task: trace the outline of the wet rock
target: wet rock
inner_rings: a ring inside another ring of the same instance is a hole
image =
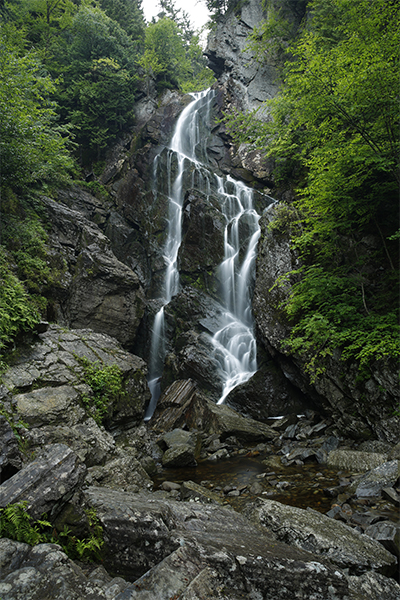
[[[184,481],[180,488],[181,494],[181,498],[184,500],[189,500],[191,499],[199,502],[208,503],[215,503],[220,504],[222,500],[219,495],[196,483],[192,481]]]
[[[178,484],[174,482],[164,481],[160,486],[162,490],[169,492],[174,490],[175,491],[179,491],[181,488],[182,487]]]
[[[63,503],[67,502],[73,494],[78,485],[82,483],[87,468],[82,465],[71,449],[61,443],[47,446],[36,459],[0,486],[0,506],[4,507],[9,504],[27,501],[27,509],[34,519],[39,519],[44,513],[55,514],[61,509]]]
[[[179,467],[196,466],[197,464],[195,456],[195,449],[192,445],[186,444],[177,444],[168,449],[164,454],[162,458],[162,463],[165,468]]]
[[[377,523],[373,524],[366,528],[365,533],[366,535],[379,542],[391,553],[399,559],[400,559],[400,525],[389,521],[382,521]]]
[[[280,470],[283,466],[281,460],[278,456],[270,456],[268,457],[262,461],[262,464],[266,467],[270,469],[276,469]]]
[[[288,426],[295,424],[298,422],[298,418],[296,414],[291,413],[291,414],[279,418],[273,421],[271,425],[272,428],[278,431],[282,431],[286,430]]]
[[[310,448],[296,448],[287,455],[286,457],[289,461],[298,459],[304,463],[317,462],[317,452]]]
[[[271,530],[279,540],[327,558],[341,568],[349,569],[350,573],[359,574],[369,570],[375,570],[389,575],[395,571],[397,561],[392,555],[368,537],[353,530],[343,523],[334,520],[313,510],[306,510],[284,505],[272,500],[265,500],[256,513],[259,521],[263,526]]]
[[[394,485],[399,478],[400,474],[400,462],[396,460],[392,461],[386,462],[367,473],[352,486],[353,489],[356,486],[355,492],[358,498],[379,497],[383,488],[390,487]]]
[[[201,447],[201,437],[199,433],[195,432],[191,432],[180,429],[175,429],[171,431],[164,434],[160,441],[159,440],[159,445],[163,444],[165,448],[171,448],[178,445],[187,445],[192,447],[195,458],[199,458]]]
[[[224,258],[224,238],[225,220],[221,211],[218,201],[196,190],[190,190],[184,199],[182,218],[182,242],[179,253],[180,268],[186,275],[190,274],[198,278],[203,276],[204,271],[215,270]],[[210,290],[215,288],[216,282],[210,276],[203,282]]]
[[[196,399],[196,386],[194,382],[190,380],[178,380],[173,382],[162,394],[159,399],[154,413],[150,423],[152,428],[156,431],[168,431],[177,426],[177,423],[180,423],[184,414],[191,409],[191,405]]]
[[[316,455],[317,461],[321,464],[327,463],[329,454],[334,450],[338,448],[340,442],[338,438],[334,436],[329,436],[323,443],[321,447],[317,450]]]
[[[207,457],[207,461],[210,462],[216,462],[220,460],[221,459],[226,458],[230,455],[229,454],[228,450],[225,448],[220,448],[222,449],[218,450]]]
[[[389,460],[400,460],[400,442],[393,447],[388,456]]]
[[[381,492],[383,497],[393,504],[398,507],[400,506],[400,496],[396,491],[394,488],[385,487],[387,488],[382,488]]]
[[[274,361],[267,357],[265,351],[259,346],[257,353],[258,370],[249,381],[238,386],[231,391],[225,400],[228,405],[242,414],[256,420],[264,421],[271,417],[295,413],[300,414],[310,405],[303,394],[291,384]]]
[[[350,470],[354,472],[365,472],[371,470],[387,461],[387,456],[383,454],[345,450],[339,450],[341,449],[330,452],[328,459],[328,465],[335,468]]]
[[[180,428],[184,426],[191,430],[201,431],[210,435],[216,433],[222,442],[234,435],[239,441],[254,442],[268,441],[276,438],[279,434],[266,424],[241,416],[237,412],[225,405],[217,405],[203,397],[192,388],[192,384],[187,384],[188,393],[183,395],[174,403],[173,398],[173,393],[167,390],[162,398],[150,423],[155,430],[160,431],[167,423],[169,427]],[[184,385],[180,383],[178,388]]]

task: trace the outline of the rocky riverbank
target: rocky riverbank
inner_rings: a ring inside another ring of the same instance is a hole
[[[69,560],[58,544],[50,543],[33,546],[3,538],[0,543],[1,563],[0,595],[5,600],[28,598],[73,599],[180,598],[184,599],[299,598],[399,599],[400,587],[394,579],[398,570],[399,527],[395,517],[398,509],[399,446],[376,441],[360,444],[342,438],[332,422],[311,411],[301,417],[290,415],[264,423],[244,417],[227,406],[218,406],[201,395],[191,380],[175,382],[163,395],[152,421],[142,422],[148,398],[145,362],[122,349],[115,339],[87,330],[68,330],[52,325],[27,344],[4,375],[0,398],[3,402],[0,506],[27,500],[28,511],[36,520],[46,513],[57,536],[67,527],[73,536],[82,537],[88,531],[87,510],[95,510],[104,541],[100,565]],[[85,378],[85,359],[102,367],[117,363],[122,377],[122,392],[107,404],[101,422],[97,416],[93,389]],[[325,505],[296,506],[297,491],[306,482],[309,497],[324,498]],[[256,461],[257,469],[247,470],[247,481],[236,480],[232,460]],[[197,482],[204,468],[230,474],[230,484],[222,477]]]

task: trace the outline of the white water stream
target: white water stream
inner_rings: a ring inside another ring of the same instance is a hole
[[[219,275],[223,313],[222,325],[212,338],[215,359],[219,362],[223,387],[219,403],[223,401],[233,388],[249,379],[257,371],[256,349],[251,308],[251,287],[253,278],[257,243],[260,233],[258,223],[259,217],[252,205],[252,190],[244,184],[229,177],[223,178],[213,173],[206,164],[206,136],[200,137],[200,119],[209,126],[210,110],[214,94],[211,90],[193,94],[194,100],[184,109],[179,118],[170,145],[167,158],[168,201],[169,207],[167,234],[163,255],[166,268],[163,286],[160,295],[163,305],[155,316],[152,332],[148,382],[152,397],[146,415],[146,420],[152,417],[160,392],[160,383],[166,351],[164,308],[179,291],[178,253],[181,243],[182,206],[185,193],[184,181],[188,172],[192,172],[191,187],[196,187],[207,194],[211,194],[211,187],[220,201],[221,211],[225,218],[224,259],[219,268]],[[156,182],[159,162],[156,158],[154,166],[154,181]]]

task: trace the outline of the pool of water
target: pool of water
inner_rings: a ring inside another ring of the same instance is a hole
[[[220,494],[225,501],[240,509],[248,502],[252,501],[257,497],[270,498],[286,504],[303,508],[309,507],[324,513],[331,508],[332,498],[327,497],[323,489],[339,485],[339,476],[337,471],[318,464],[307,464],[303,466],[271,468],[261,462],[266,457],[260,454],[250,455],[232,457],[213,463],[205,461],[199,463],[197,467],[188,468],[166,469],[154,480],[156,490],[165,481],[172,481],[180,484],[185,481],[190,480]],[[227,486],[235,486],[242,491],[240,497],[228,497],[221,491]],[[256,490],[253,484],[258,484]]]

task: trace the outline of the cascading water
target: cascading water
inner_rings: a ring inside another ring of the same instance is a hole
[[[253,331],[253,321],[251,307],[250,289],[253,278],[257,243],[260,235],[259,216],[252,206],[253,191],[244,184],[229,177],[225,180],[217,176],[218,186],[218,193],[221,199],[221,208],[226,220],[224,236],[224,259],[219,269],[225,310],[222,327],[215,334],[212,340],[215,350],[215,355],[221,365],[223,388],[218,404],[222,403],[231,390],[241,383],[245,382],[257,371],[256,342]]]
[[[182,207],[184,194],[183,183],[185,169],[188,161],[194,171],[203,169],[197,157],[204,153],[204,141],[200,138],[199,118],[200,110],[205,108],[205,119],[209,119],[209,109],[213,95],[208,91],[192,94],[195,100],[183,110],[177,122],[174,134],[171,141],[167,159],[167,172],[169,209],[167,233],[167,237],[163,256],[166,267],[162,297],[163,305],[155,316],[152,333],[148,384],[151,394],[151,400],[146,413],[146,419],[151,418],[160,394],[160,378],[162,374],[165,352],[164,308],[179,291],[179,274],[177,266],[177,261],[181,238]],[[153,180],[157,181],[158,157],[154,164],[154,171]],[[173,158],[177,163],[176,177],[171,176],[173,172],[172,165]]]
[[[257,243],[260,233],[258,223],[259,217],[252,205],[252,190],[240,182],[213,174],[207,166],[206,136],[200,134],[200,121],[209,126],[210,107],[214,96],[213,90],[193,94],[194,100],[182,112],[177,122],[167,155],[167,192],[169,209],[167,235],[163,256],[166,268],[161,296],[162,306],[154,318],[152,333],[148,382],[152,397],[146,415],[146,420],[152,417],[160,392],[160,383],[166,352],[164,308],[179,291],[179,274],[177,260],[182,237],[181,232],[182,208],[185,190],[190,187],[196,187],[209,195],[212,191],[219,199],[221,211],[225,218],[224,249],[224,259],[219,268],[219,278],[221,291],[222,317],[221,328],[213,335],[214,358],[219,364],[223,389],[219,403],[223,401],[233,388],[249,379],[257,370],[256,343],[253,331],[250,290],[253,278]],[[156,159],[154,165],[154,182],[161,163]]]

